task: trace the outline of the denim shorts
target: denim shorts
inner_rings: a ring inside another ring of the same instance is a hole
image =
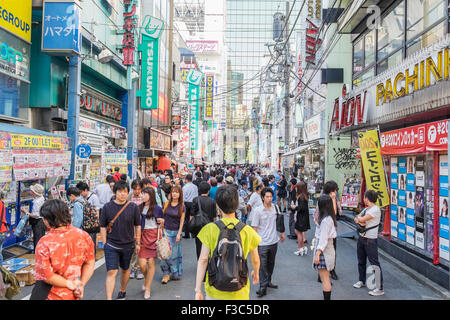
[[[107,271],[113,270],[117,270],[119,267],[123,270],[127,270],[129,269],[132,256],[135,249],[133,248],[128,248],[118,249],[111,247],[107,242],[104,247],[105,262]]]

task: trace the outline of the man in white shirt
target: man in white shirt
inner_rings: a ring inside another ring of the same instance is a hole
[[[357,245],[358,270],[359,274],[359,281],[353,285],[355,289],[365,286],[366,278],[366,263],[368,258],[371,266],[375,266],[375,270],[376,288],[370,291],[369,294],[373,296],[379,296],[384,295],[383,286],[383,279],[381,267],[378,258],[378,247],[377,243],[378,233],[378,229],[381,219],[381,210],[376,204],[378,197],[378,193],[373,190],[367,190],[364,195],[364,202],[368,208],[355,217],[354,222],[370,230],[359,234]]]
[[[260,183],[256,188],[256,191],[252,193],[249,200],[247,204],[247,225],[251,225],[253,214],[257,207],[262,206],[263,204],[261,196],[261,192],[263,187]]]
[[[185,184],[182,189],[183,193],[183,200],[185,204],[186,213],[184,227],[183,225],[184,233],[183,239],[184,238],[190,238],[190,233],[187,229],[187,224],[190,220],[191,218],[192,202],[194,198],[198,197],[198,187],[192,183],[192,175],[188,174],[185,179]]]
[[[257,207],[254,212],[251,226],[255,229],[262,239],[258,247],[258,251],[261,263],[260,270],[260,289],[256,292],[259,298],[267,294],[267,287],[276,289],[279,287],[271,282],[275,264],[275,260],[277,251],[277,246],[279,241],[284,242],[285,237],[284,232],[279,235],[276,229],[276,225],[277,211],[275,207],[272,203],[273,195],[273,190],[270,188],[264,188],[261,193],[263,201],[263,206]]]
[[[32,211],[27,213],[23,206],[21,207],[21,211],[29,216],[29,224],[31,225],[33,233],[33,240],[34,248],[36,248],[37,244],[41,238],[45,235],[46,231],[46,227],[40,215],[40,207],[44,204],[45,200],[44,196],[45,190],[43,186],[39,184],[35,184],[29,187],[32,195],[34,199],[32,203]]]
[[[98,185],[95,189],[94,191],[96,195],[97,195],[100,203],[100,210],[106,203],[110,202],[114,194],[112,190],[114,186],[115,182],[114,178],[110,175],[109,174],[106,178],[106,183]]]

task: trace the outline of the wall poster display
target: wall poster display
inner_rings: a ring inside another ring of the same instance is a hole
[[[342,193],[341,201],[341,205],[342,207],[353,208],[357,208],[360,198],[360,194],[362,179],[358,177],[359,178],[347,178],[345,179]]]
[[[440,155],[439,160],[439,256],[447,261],[450,260],[449,255],[449,229],[448,206],[449,206],[448,199],[448,155]]]

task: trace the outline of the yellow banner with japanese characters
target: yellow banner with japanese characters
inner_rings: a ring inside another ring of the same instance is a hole
[[[363,166],[367,190],[375,190],[378,194],[377,206],[384,207],[390,204],[389,193],[387,187],[384,168],[381,153],[381,148],[377,130],[370,130],[370,131],[358,133],[361,157]]]

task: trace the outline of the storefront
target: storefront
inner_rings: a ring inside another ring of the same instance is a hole
[[[92,150],[89,158],[83,159],[76,157],[75,174],[75,180],[80,180],[89,181],[90,187],[94,189],[96,185],[103,183],[106,176],[106,167],[110,165],[113,171],[115,167],[119,167],[121,173],[127,173],[126,141],[127,137],[126,128],[120,126],[122,118],[122,103],[119,101],[100,92],[84,84],[81,85],[83,94],[80,98],[80,143],[88,144]]]
[[[144,141],[145,149],[138,150],[138,169],[144,177],[156,172],[156,171],[170,169],[172,160],[167,157],[172,154],[172,136],[161,131],[151,128],[144,128]]]

